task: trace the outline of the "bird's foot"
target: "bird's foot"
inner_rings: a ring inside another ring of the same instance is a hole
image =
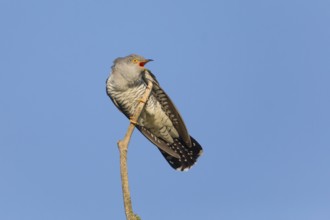
[[[135,124],[133,125],[138,125],[138,123],[134,117],[130,117],[129,119],[130,123]]]
[[[142,98],[138,98],[140,99],[137,99],[137,101],[142,103],[146,103],[146,100]]]

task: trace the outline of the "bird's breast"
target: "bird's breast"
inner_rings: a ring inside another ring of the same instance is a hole
[[[133,115],[138,104],[138,100],[141,98],[145,91],[146,87],[146,85],[142,84],[133,87],[129,87],[125,89],[117,89],[114,87],[110,85],[107,88],[107,90],[110,95],[120,106],[124,112],[131,116]]]

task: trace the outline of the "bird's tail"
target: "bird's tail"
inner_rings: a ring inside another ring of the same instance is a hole
[[[178,154],[179,154],[180,158],[176,158],[172,156],[160,149],[159,149],[169,164],[175,169],[181,171],[186,171],[190,169],[196,162],[199,156],[201,156],[203,152],[201,145],[192,137],[190,135],[191,141],[191,146],[187,146],[184,142],[179,139],[174,139],[174,143],[170,145],[170,148],[176,152]]]

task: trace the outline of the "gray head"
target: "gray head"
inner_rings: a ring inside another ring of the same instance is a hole
[[[134,81],[138,80],[141,76],[141,74],[145,69],[145,64],[153,60],[147,59],[139,55],[133,54],[132,54],[125,57],[120,57],[114,60],[114,64],[112,67],[112,74],[120,74],[121,76],[122,77],[128,81]]]
[[[152,61],[151,59],[147,59],[139,55],[135,54],[132,54],[125,57],[120,57],[114,60],[114,67],[119,64],[133,65],[139,67],[144,67],[144,65],[150,61]]]

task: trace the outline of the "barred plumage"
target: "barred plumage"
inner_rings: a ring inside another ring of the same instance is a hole
[[[189,169],[195,163],[197,159],[202,153],[202,148],[198,142],[190,136],[182,119],[178,111],[168,96],[160,86],[154,75],[148,70],[144,68],[144,64],[150,61],[138,55],[132,55],[125,57],[116,59],[112,68],[112,72],[106,82],[107,93],[116,106],[129,118],[133,116],[139,100],[144,93],[147,85],[147,80],[152,80],[154,85],[150,96],[140,117],[136,126],[145,137],[158,147],[164,157],[173,168],[181,171]]]

